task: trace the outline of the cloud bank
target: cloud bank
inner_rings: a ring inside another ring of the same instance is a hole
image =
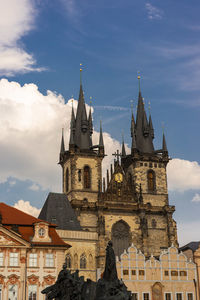
[[[28,0],[1,0],[0,19],[0,75],[12,75],[20,71],[23,73],[31,71],[41,71],[43,68],[36,68],[35,65],[36,62],[34,56],[26,51],[23,44],[21,42],[21,38],[29,32],[33,28],[35,20],[36,13],[36,9],[34,6],[34,1]]]
[[[15,202],[14,208],[16,208],[20,210],[37,218],[39,216],[40,210],[41,209],[36,209],[38,208],[32,206],[29,201],[25,201],[21,199],[22,200],[19,200],[16,204]]]
[[[1,129],[0,142],[1,155],[0,158],[0,182],[6,181],[8,177],[12,177],[22,180],[30,180],[37,184],[30,187],[33,190],[37,190],[38,186],[55,191],[61,191],[61,168],[57,165],[59,156],[61,136],[61,130],[64,126],[64,131],[65,145],[68,145],[69,137],[69,129],[72,103],[71,99],[66,103],[62,96],[51,91],[47,91],[46,95],[42,94],[35,84],[26,84],[23,86],[16,82],[10,82],[6,79],[0,79],[0,125]],[[120,143],[112,138],[108,133],[104,133],[104,141],[106,145],[106,156],[104,160],[104,169],[108,167],[113,157],[112,152],[120,148]],[[94,130],[93,139],[94,144],[98,144],[99,133]],[[77,101],[74,100],[74,107],[76,111]]]
[[[187,190],[196,190],[200,189],[200,166],[198,162],[194,161],[183,160],[177,158],[170,161],[167,168],[168,178],[168,182],[169,190],[174,191],[183,192]]]

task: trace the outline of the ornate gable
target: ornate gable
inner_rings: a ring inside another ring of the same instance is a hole
[[[118,202],[138,202],[138,193],[136,192],[136,188],[131,174],[126,174],[123,169],[119,162],[120,161],[116,161],[114,165],[114,171],[111,175],[111,177],[109,181],[109,176],[107,172],[107,188],[104,188],[104,192],[100,195],[100,199],[105,201]]]
[[[1,226],[0,229],[0,247],[14,246],[27,246],[27,242],[20,238],[18,234],[14,234],[7,229]]]

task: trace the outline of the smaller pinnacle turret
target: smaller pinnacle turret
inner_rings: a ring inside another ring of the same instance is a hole
[[[163,137],[162,148],[163,152],[167,153],[168,151],[165,137],[164,132],[163,133]]]
[[[152,121],[151,114],[149,116],[149,126],[150,134],[152,138],[153,140],[154,138],[154,130]]]
[[[90,135],[92,135],[93,131],[93,124],[92,119],[91,106],[90,108],[88,120],[89,125]]]
[[[124,135],[122,135],[122,158],[126,157],[126,153],[124,141]]]
[[[64,139],[64,134],[63,133],[64,129],[62,127],[62,132],[61,143],[60,154],[64,154],[65,150]]]
[[[99,141],[99,147],[103,147],[104,148],[103,134],[102,131],[102,123],[100,120],[100,128]]]

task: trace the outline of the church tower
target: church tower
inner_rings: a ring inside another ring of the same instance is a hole
[[[94,211],[98,200],[98,195],[101,188],[102,176],[102,170],[101,166],[104,155],[104,145],[101,125],[100,124],[99,145],[93,145],[92,141],[93,127],[91,108],[87,117],[87,115],[82,84],[80,81],[80,89],[76,117],[75,115],[73,105],[72,107],[71,116],[70,133],[69,146],[67,151],[65,152],[64,137],[62,132],[60,155],[59,163],[62,167],[63,187],[63,193],[67,194],[68,199],[78,215],[80,223],[83,229],[94,231],[96,230],[96,215],[93,213],[89,214],[82,212],[85,205],[93,211]]]
[[[62,135],[59,163],[62,167],[63,175],[63,193],[67,195],[69,201],[77,216],[83,231],[96,233],[98,238],[95,242],[96,260],[95,264],[100,273],[104,266],[106,243],[112,239],[115,253],[118,257],[133,243],[137,249],[141,250],[147,258],[151,255],[159,256],[162,250],[166,249],[172,245],[177,246],[177,236],[176,223],[173,218],[175,207],[169,206],[166,169],[169,159],[166,141],[164,135],[161,149],[155,150],[153,142],[154,136],[154,129],[151,115],[147,118],[140,87],[138,98],[137,112],[135,118],[132,110],[131,119],[131,153],[127,155],[123,139],[121,151],[114,154],[116,158],[113,165],[107,170],[106,179],[102,177],[102,161],[105,155],[102,128],[100,123],[99,145],[93,145],[92,141],[93,127],[91,109],[87,116],[83,90],[81,81],[76,116],[72,105],[69,148],[65,150],[63,133]]]

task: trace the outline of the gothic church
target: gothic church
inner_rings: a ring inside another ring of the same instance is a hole
[[[132,244],[149,258],[152,254],[158,257],[162,251],[173,245],[178,247],[176,223],[173,218],[175,207],[169,205],[167,184],[166,167],[169,161],[168,151],[164,134],[163,135],[162,149],[155,150],[153,142],[154,136],[154,130],[151,115],[147,118],[140,87],[139,92],[136,119],[132,111],[130,123],[132,143],[131,148],[131,154],[126,154],[124,142],[122,144],[122,149],[115,154],[116,158],[107,173],[106,179],[102,177],[102,161],[106,153],[106,146],[103,139],[102,127],[100,125],[99,144],[94,146],[92,142],[93,126],[91,110],[87,116],[82,84],[81,82],[76,116],[72,106],[70,137],[68,150],[65,149],[64,136],[62,135],[59,163],[62,169],[63,194],[50,193],[38,218],[57,224],[57,232],[64,240],[72,246],[68,251],[67,256],[68,267],[72,269],[80,269],[81,273],[87,277],[95,280],[104,268],[105,252],[106,245],[109,240],[113,241],[115,253],[118,257]]]

